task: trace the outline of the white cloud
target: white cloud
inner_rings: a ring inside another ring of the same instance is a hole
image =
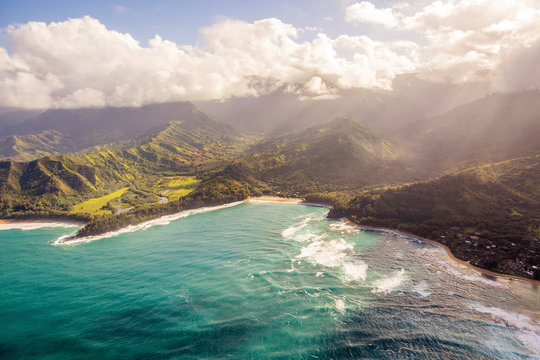
[[[163,39],[157,35],[144,46],[130,35],[108,29],[97,19],[86,17],[53,23],[32,22],[7,28],[4,33],[10,48],[0,48],[0,106],[30,108],[98,106],[134,106],[157,102],[206,100],[245,96],[256,96],[281,88],[305,96],[316,98],[334,97],[340,88],[389,88],[397,75],[414,72],[434,81],[464,82],[474,80],[494,79],[499,89],[516,89],[540,86],[538,71],[540,32],[540,6],[529,0],[437,0],[420,7],[414,4],[402,3],[394,8],[380,9],[365,1],[351,5],[346,10],[349,20],[361,21],[392,28],[394,40],[379,41],[365,35],[345,34],[332,38],[320,31],[309,41],[299,41],[299,33],[307,31],[276,19],[265,19],[250,23],[233,20],[223,20],[201,31],[201,46],[180,45]],[[413,32],[415,41],[410,41]]]
[[[350,22],[369,23],[381,25],[389,28],[393,28],[398,26],[400,22],[398,13],[394,13],[392,9],[388,8],[382,9],[378,9],[371,3],[363,0],[362,2],[354,4],[346,8],[345,20]]]
[[[12,45],[9,52],[0,47],[0,105],[25,108],[103,106],[128,106],[167,101],[221,99],[237,96],[254,96],[287,84],[301,84],[300,88],[308,96],[332,95],[336,88],[361,87],[390,87],[394,75],[417,67],[415,49],[409,49],[403,54],[403,46],[390,43],[375,42],[366,37],[341,36],[335,39],[319,33],[311,42],[298,42],[297,37],[300,29],[276,19],[266,19],[249,23],[232,20],[225,20],[202,30],[203,47],[181,46],[156,36],[144,47],[130,35],[108,29],[95,18],[85,17],[51,24],[33,22],[9,28],[8,33]],[[350,57],[338,55],[341,49],[346,49]]]
[[[394,29],[399,34],[415,32],[423,36],[425,43],[420,51],[421,57],[420,65],[417,70],[422,77],[441,81],[462,82],[483,79],[497,71],[503,54],[529,47],[540,38],[540,3],[524,0],[436,0],[418,9],[410,15],[406,15],[398,10],[410,8],[406,2],[392,8],[376,9],[373,4],[365,1],[351,5],[346,10],[345,20],[378,24]]]

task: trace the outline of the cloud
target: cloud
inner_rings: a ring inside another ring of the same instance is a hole
[[[371,3],[363,0],[362,2],[354,4],[346,8],[345,20],[349,22],[368,23],[381,25],[390,28],[396,27],[400,24],[399,13],[395,13],[392,9],[388,8],[382,9],[378,9]]]
[[[129,9],[123,5],[115,4],[113,7],[113,8],[116,12],[120,14],[124,14],[130,11],[129,10]]]
[[[540,67],[537,65],[540,64],[540,40],[535,43],[528,47],[523,48],[516,51],[505,54],[501,63],[498,68],[497,87],[501,90],[509,92],[527,89],[540,89]]]
[[[528,0],[436,0],[422,6],[401,4],[392,8],[381,9],[366,1],[353,4],[346,8],[346,17],[353,22],[365,22],[392,30],[392,40],[376,40],[374,35],[346,34],[330,37],[319,29],[309,41],[298,39],[307,37],[306,30],[273,18],[250,22],[225,19],[200,31],[201,37],[198,46],[176,44],[157,35],[143,45],[129,34],[111,30],[94,17],[86,17],[51,23],[33,22],[9,27],[3,31],[10,47],[0,49],[0,107],[38,108],[100,106],[131,106],[170,101],[195,101],[260,95],[282,88],[303,97],[328,98],[335,97],[339,89],[356,88],[379,88],[390,89],[395,76],[414,72],[424,79],[457,83],[472,81],[491,81],[501,90],[536,87],[540,81],[538,74],[540,31],[540,7]]]
[[[410,7],[406,2],[392,8],[377,9],[373,4],[365,1],[351,5],[346,10],[345,20],[351,21],[384,25],[400,34],[415,32],[422,36],[421,63],[417,70],[423,78],[439,81],[460,82],[482,80],[495,75],[503,54],[529,47],[540,38],[539,23],[540,25],[540,8],[528,0],[437,0],[429,3],[408,15],[398,11]]]
[[[233,20],[225,20],[201,30],[202,39],[200,47],[182,46],[155,36],[145,47],[130,35],[107,29],[98,19],[87,17],[54,23],[33,22],[10,27],[7,31],[11,45],[9,51],[0,47],[0,106],[31,108],[100,106],[134,106],[151,103],[184,100],[189,101],[230,98],[236,96],[256,96],[280,87],[296,86],[303,95],[317,97],[334,94],[336,88],[364,87],[390,88],[394,75],[416,69],[416,50],[411,44],[375,42],[364,36],[341,36],[333,39],[320,32],[312,41],[297,41],[300,29],[276,19],[266,19],[250,23]],[[344,50],[349,56],[340,55]]]

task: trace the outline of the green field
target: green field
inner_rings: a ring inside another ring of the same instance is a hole
[[[185,196],[190,193],[194,190],[200,185],[200,181],[193,176],[176,176],[174,177],[168,177],[161,179],[155,187],[155,191],[160,192],[163,196],[167,196],[170,200],[177,199],[181,197]]]
[[[73,206],[71,211],[74,213],[88,213],[101,215],[102,214],[109,214],[112,212],[109,210],[102,209],[109,201],[113,200],[122,196],[129,188],[128,186],[117,191],[104,196],[87,200],[79,204]]]

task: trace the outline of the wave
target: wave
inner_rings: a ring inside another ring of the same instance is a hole
[[[64,227],[62,228],[81,227],[81,225],[76,223],[68,222],[57,221],[53,222],[45,221],[40,221],[38,222],[24,222],[16,223],[18,222],[10,223],[4,223],[0,224],[0,231],[7,230],[12,230],[16,229],[26,231],[35,230],[41,228]]]
[[[355,235],[359,233],[361,231],[356,228],[346,223],[342,222],[338,223],[336,223],[328,225],[331,231],[338,232],[342,235]]]
[[[402,269],[394,272],[387,278],[380,279],[374,282],[374,286],[375,288],[371,291],[374,293],[381,293],[388,294],[401,285],[404,279],[405,270]]]
[[[357,260],[350,262],[345,262],[343,265],[344,276],[346,281],[356,281],[360,280],[365,281],[367,276],[368,265],[362,261]]]
[[[432,294],[428,290],[428,286],[426,282],[423,281],[418,284],[414,286],[413,291],[422,297],[426,297]]]
[[[342,299],[336,299],[334,305],[335,309],[339,312],[343,314],[346,310],[346,306],[344,300]]]
[[[293,225],[284,230],[283,230],[281,234],[283,238],[293,238],[295,234],[296,234],[300,231],[305,228],[312,219],[308,216],[309,217],[304,218],[301,222]]]
[[[474,310],[481,313],[490,314],[493,320],[510,328],[513,328],[519,330],[517,336],[524,345],[536,355],[540,355],[540,323],[530,317],[523,314],[495,307],[490,307],[475,303],[469,303],[468,306]]]
[[[331,239],[332,232],[338,232],[342,234],[346,231],[353,229],[348,225],[342,223],[334,224],[330,224],[328,228],[330,232],[322,233],[314,232],[309,230],[308,225],[315,219],[310,215],[299,222],[282,231],[282,237],[307,244],[300,249],[300,254],[295,256],[295,260],[305,259],[314,264],[320,265],[331,268],[337,268],[342,270],[342,280],[345,282],[362,281],[366,279],[368,266],[365,262],[352,258],[353,255],[357,255],[352,244],[347,243],[343,238]],[[323,272],[317,272],[317,276],[322,276]],[[349,234],[357,234],[357,231]]]
[[[342,239],[333,239],[335,240],[326,241],[320,240],[312,242],[308,245],[301,248],[301,253],[294,258],[299,259],[308,259],[313,262],[325,266],[334,268],[343,265],[344,261],[348,254],[353,250],[353,246]]]
[[[144,231],[151,227],[161,225],[168,225],[172,221],[193,215],[200,214],[236,206],[242,204],[244,201],[240,201],[211,207],[205,207],[189,210],[185,210],[175,214],[165,216],[134,225],[130,225],[117,231],[113,231],[98,235],[66,240],[70,236],[64,236],[60,237],[53,242],[52,245],[70,245],[84,243],[99,240],[137,231]]]
[[[447,272],[456,277],[472,282],[477,282],[496,287],[506,287],[506,285],[498,281],[489,279],[478,274],[470,275],[466,274],[459,270],[455,268],[450,264],[446,261],[442,259],[438,259],[438,261],[447,271]]]

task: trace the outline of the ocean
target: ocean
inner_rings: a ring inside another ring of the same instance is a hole
[[[472,269],[450,262],[442,248],[412,238],[379,231],[359,231],[337,220],[326,219],[326,208],[283,203],[247,202],[161,219],[92,241],[69,245],[54,245],[58,239],[76,232],[74,227],[32,227],[0,230],[0,359],[397,359],[540,359],[540,289],[534,283],[486,277]]]

